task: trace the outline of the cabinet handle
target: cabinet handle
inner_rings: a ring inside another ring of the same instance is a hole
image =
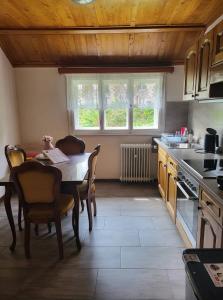
[[[198,97],[200,95],[197,93],[196,92],[195,97]]]
[[[198,210],[202,210],[202,207],[200,206],[198,206]]]
[[[196,96],[192,94],[191,97],[195,98],[194,97]]]
[[[208,206],[212,205],[212,203],[208,201],[206,201],[206,205]]]
[[[169,161],[170,165],[174,166],[173,165],[173,162],[170,161],[170,163]]]

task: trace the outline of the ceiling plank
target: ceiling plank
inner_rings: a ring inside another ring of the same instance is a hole
[[[205,30],[205,26],[199,24],[197,25],[163,25],[143,26],[131,27],[127,26],[117,27],[118,26],[112,27],[84,27],[68,28],[58,29],[59,28],[50,29],[0,29],[0,35],[32,35],[36,34],[41,35],[72,35],[95,34],[121,34],[144,33],[148,33],[171,32],[200,32]]]

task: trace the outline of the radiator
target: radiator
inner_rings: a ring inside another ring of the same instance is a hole
[[[151,144],[122,144],[120,145],[121,151],[121,173],[120,180],[123,182],[146,182],[151,180],[150,171]]]

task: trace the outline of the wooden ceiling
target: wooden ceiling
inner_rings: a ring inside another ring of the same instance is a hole
[[[223,0],[217,0],[108,0],[96,0],[90,5],[78,5],[69,0],[1,0],[0,9],[0,45],[14,66],[64,66],[96,64],[102,65],[109,64],[169,64],[182,62],[186,50],[198,37],[206,25],[213,21],[223,13]]]

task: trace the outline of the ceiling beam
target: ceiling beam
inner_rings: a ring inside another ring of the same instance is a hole
[[[132,65],[126,66],[121,66],[123,65],[117,66],[103,66],[97,65],[99,66],[84,66],[66,67],[62,67],[58,68],[58,72],[61,74],[65,74],[84,73],[134,73],[155,72],[162,72],[173,73],[174,71],[174,66],[156,65],[158,66],[130,66]]]
[[[0,35],[55,35],[68,35],[91,34],[114,34],[127,33],[125,34],[134,33],[143,33],[174,32],[200,32],[205,29],[205,25],[195,24],[187,25],[160,25],[140,26],[132,27],[128,26],[110,27],[85,27],[63,28],[46,28],[36,29],[38,28],[32,29],[0,29]]]

